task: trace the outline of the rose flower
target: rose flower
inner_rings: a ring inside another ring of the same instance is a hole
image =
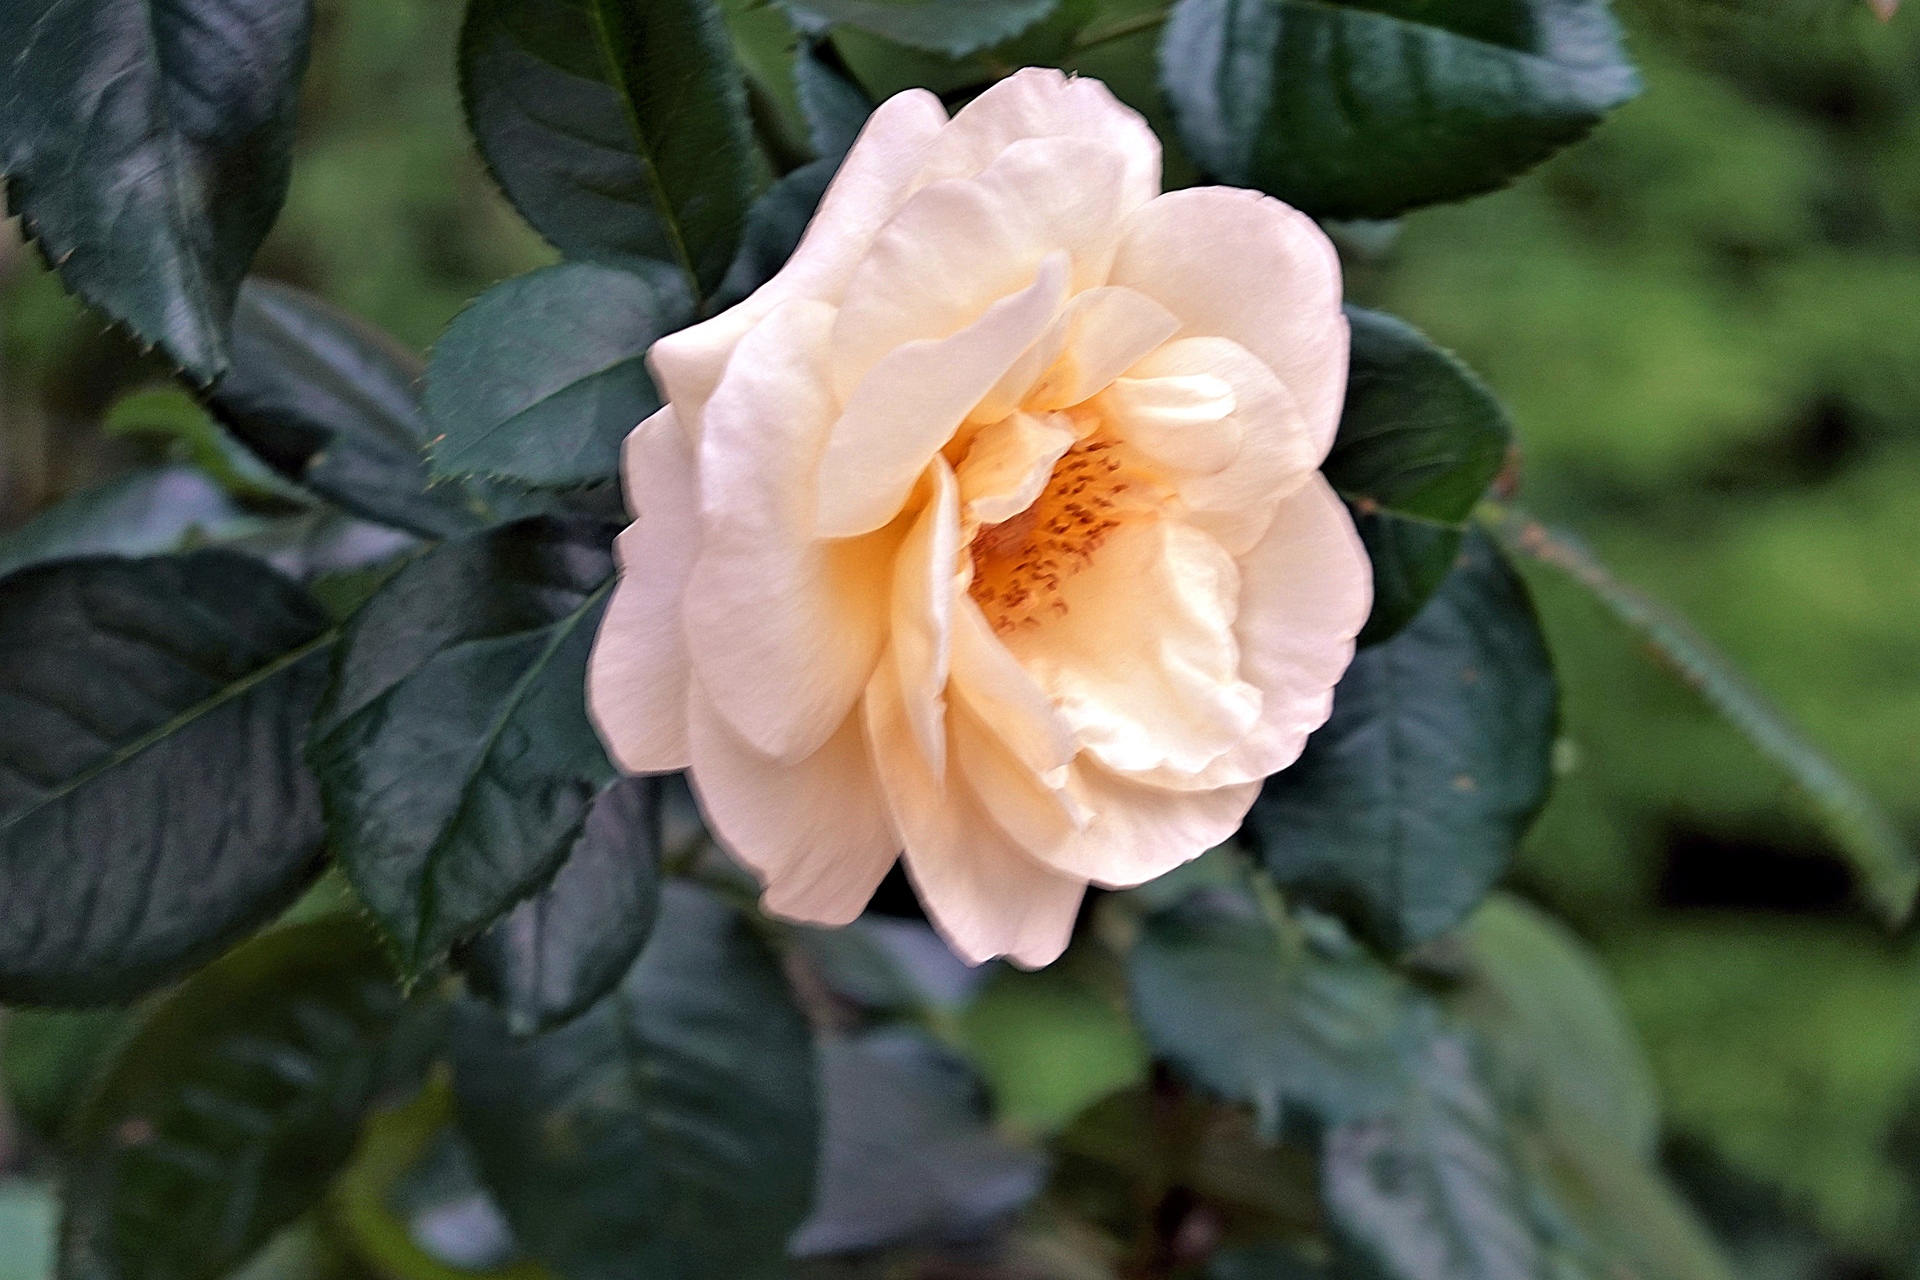
[[[826,925],[851,921],[899,856],[933,922],[962,957],[1046,965],[1065,949],[1086,885],[1135,886],[1191,859],[1235,832],[1265,776],[1289,765],[1322,722],[1370,605],[1370,565],[1345,509],[1317,470],[1331,444],[1344,393],[1348,341],[1335,250],[1310,219],[1276,200],[1235,188],[1160,192],[1160,147],[1147,125],[1098,82],[1030,68],[998,83],[950,119],[931,93],[906,91],[874,111],[785,269],[735,308],[657,342],[648,359],[667,406],[633,431],[623,455],[625,494],[636,519],[617,542],[622,572],[590,662],[589,708],[615,760],[634,773],[686,769],[715,836],[762,879],[770,913]]]

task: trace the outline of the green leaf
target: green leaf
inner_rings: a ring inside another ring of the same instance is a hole
[[[896,1027],[821,1042],[825,1129],[816,1208],[792,1238],[790,1249],[800,1258],[860,1252],[907,1244],[936,1244],[977,1238],[1032,1198],[1044,1182],[1045,1161],[1036,1153],[1011,1147],[993,1131],[979,1082],[966,1067],[919,1030]]]
[[[1505,462],[1511,443],[1511,428],[1502,405],[1468,367],[1404,322],[1386,314],[1351,306],[1346,308],[1352,336],[1348,390],[1336,442],[1324,466],[1325,474],[1351,505],[1374,566],[1375,604],[1359,642],[1364,646],[1386,639],[1410,622],[1454,565],[1467,518]]]
[[[499,1007],[511,1032],[524,1037],[576,1018],[619,982],[643,947],[653,927],[660,889],[662,783],[656,779],[628,778],[615,783],[595,800],[580,834],[552,882],[504,916],[473,944],[465,966],[472,989]]]
[[[821,22],[844,25],[912,48],[958,58],[1010,39],[1045,19],[1061,0],[785,0],[789,8]]]
[[[691,295],[703,299],[714,290],[733,257],[752,194],[753,154],[744,83],[720,10],[713,0],[655,0],[641,5],[612,0],[471,0],[461,41],[460,68],[468,120],[483,155],[503,190],[531,224],[566,255],[633,267],[645,261],[664,262],[684,274]]]
[[[328,303],[291,287],[255,280],[243,287],[233,321],[233,367],[208,395],[208,407],[235,437],[282,475],[352,513],[432,539],[480,527],[486,512],[459,485],[430,486],[424,451],[431,434],[416,398],[422,363],[394,340]]]
[[[30,565],[83,556],[107,554],[130,556],[148,555],[177,550],[188,537],[226,529],[243,520],[242,513],[212,481],[194,467],[174,466],[142,470],[83,490],[0,537],[0,578]]]
[[[1074,955],[1042,970],[1028,973],[1011,967],[999,968],[960,1014],[956,1026],[962,1047],[988,1078],[1001,1116],[1030,1131],[1058,1132],[1096,1100],[1145,1080],[1148,1053],[1119,1000],[1107,996],[1076,970]]]
[[[837,160],[846,155],[876,105],[865,91],[827,64],[819,47],[803,42],[795,49],[792,72],[798,98],[808,129],[808,141],[818,158]]]
[[[352,1151],[360,1121],[389,1079],[386,1055],[403,1007],[369,930],[351,917],[338,916],[268,932],[189,980],[153,1011],[94,1088],[71,1133],[61,1250],[63,1280],[220,1280],[318,1201]]]
[[[1172,10],[1160,49],[1161,78],[1183,145],[1204,170],[1231,184],[1257,187],[1323,218],[1384,218],[1427,204],[1494,190],[1582,135],[1640,88],[1604,0],[1483,0],[1450,6],[1407,0],[1179,0]]]
[[[776,957],[746,918],[703,890],[676,881],[667,885],[654,938],[619,988],[580,1020],[529,1041],[517,1041],[490,1007],[469,1000],[455,1020],[454,1061],[459,1121],[490,1187],[526,1250],[569,1280],[747,1280],[784,1274],[786,1240],[812,1206],[818,1124],[813,1053],[807,1027],[788,991]]]
[[[642,360],[653,341],[692,319],[692,304],[671,273],[655,269],[642,274],[586,263],[563,263],[504,282],[482,295],[455,319],[435,347],[426,374],[425,406],[435,432],[430,465],[435,478],[491,477],[529,486],[571,486],[610,480],[617,474],[621,442],[633,428],[660,408],[660,398]]]
[[[0,173],[6,174],[8,206],[68,286],[150,344],[157,344],[199,384],[212,383],[227,367],[226,332],[240,280],[278,213],[289,183],[295,108],[307,59],[312,10],[306,0],[97,0],[10,0],[0,8],[0,50],[6,50],[5,83],[0,89]]]
[[[1670,668],[1792,781],[1807,798],[1824,828],[1864,882],[1867,894],[1886,920],[1897,925],[1909,919],[1920,887],[1920,856],[1881,806],[1837,765],[1692,624],[1662,603],[1615,578],[1599,558],[1572,534],[1546,526],[1520,510],[1492,507],[1492,529],[1510,551],[1555,567],[1591,592],[1596,599],[1642,639],[1661,662]]]
[[[124,1000],[204,959],[291,901],[317,868],[322,836],[316,787],[301,758],[301,745],[325,676],[328,618],[300,587],[255,561],[221,550],[146,560],[84,559],[28,568],[0,582],[0,1000],[34,1003],[95,1003]]]
[[[837,158],[811,161],[778,180],[755,202],[749,213],[738,253],[712,302],[715,309],[729,307],[745,299],[781,269],[797,247],[839,165]]]
[[[1391,1102],[1399,1079],[1393,1048],[1404,1018],[1405,989],[1390,972],[1347,945],[1316,949],[1301,937],[1283,937],[1249,899],[1239,895],[1205,890],[1176,907],[1150,917],[1129,958],[1128,973],[1135,1016],[1151,1049],[1188,1079],[1225,1098],[1253,1104],[1264,1132],[1276,1135],[1294,1105],[1329,1124],[1377,1113]]]
[[[1267,780],[1246,826],[1270,875],[1284,888],[1349,917],[1372,940],[1396,951],[1437,936],[1469,915],[1498,879],[1548,791],[1558,698],[1550,659],[1525,588],[1488,539],[1476,533],[1466,539],[1458,566],[1414,622],[1392,640],[1359,653],[1335,692],[1332,718],[1310,738],[1298,763]]]
[[[1334,1127],[1323,1138],[1322,1190],[1333,1234],[1343,1252],[1360,1259],[1385,1280],[1542,1280],[1546,1251],[1531,1209],[1536,1192],[1477,1060],[1476,1046],[1467,1035],[1438,1023],[1427,1005],[1414,1006],[1414,1022],[1425,1025],[1400,1060],[1401,1094],[1392,1110]]]
[[[595,796],[615,776],[584,711],[585,660],[613,579],[608,530],[598,524],[538,518],[443,544],[404,568],[356,613],[345,629],[310,747],[337,856],[411,975],[423,971],[549,877],[570,849]]]

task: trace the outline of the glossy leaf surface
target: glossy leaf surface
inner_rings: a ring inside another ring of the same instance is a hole
[[[5,86],[0,92],[0,172],[7,176],[7,204],[70,288],[164,352],[202,386],[215,380],[228,365],[226,332],[241,279],[277,215],[289,182],[295,113],[312,19],[308,0],[11,0],[0,9]]]
[[[311,746],[337,856],[408,970],[418,972],[490,922],[554,871],[573,843],[591,803],[614,774],[586,717],[583,691],[586,656],[612,579],[605,527],[540,518],[443,544],[401,570],[346,626]]]
[[[479,1001],[463,1004],[455,1021],[454,1058],[459,1120],[488,1183],[525,1249],[567,1280],[747,1280],[784,1274],[786,1239],[811,1208],[818,1135],[815,1065],[808,1028],[788,993],[777,959],[744,917],[702,890],[677,881],[666,886],[654,938],[617,990],[572,1024],[525,1042],[512,1037],[498,1014]]]
[[[1299,762],[1268,780],[1247,821],[1266,868],[1281,886],[1348,916],[1367,936],[1395,950],[1432,938],[1465,918],[1492,888],[1548,791],[1557,708],[1556,686],[1547,650],[1524,586],[1483,534],[1465,541],[1459,564],[1416,620],[1393,639],[1360,653],[1336,689],[1332,717],[1311,737]]]
[[[89,1003],[126,999],[204,957],[288,902],[314,869],[322,840],[317,788],[302,759],[302,743],[325,678],[328,618],[304,590],[263,565],[231,552],[205,551],[150,560],[83,559],[32,567],[0,581],[0,997],[17,1002]]]
[[[659,905],[662,784],[658,779],[627,778],[613,784],[596,799],[581,832],[551,883],[512,909],[473,944],[465,967],[472,987],[500,1009],[512,1034],[529,1035],[577,1017],[620,981],[649,937]]]
[[[842,24],[913,48],[958,58],[1012,38],[1044,19],[1058,4],[1060,0],[788,0],[791,7],[828,22]]]
[[[742,75],[714,0],[663,0],[638,6],[616,0],[474,0],[461,39],[460,70],[469,123],[491,171],[524,217],[566,255],[617,264],[664,263],[681,273],[696,298],[710,294],[731,263],[752,192],[752,147]]]
[[[617,473],[621,441],[661,403],[642,358],[654,340],[692,319],[692,304],[672,274],[656,270],[642,274],[586,263],[565,263],[510,280],[490,289],[456,318],[436,346],[427,371],[425,406],[434,428],[431,468],[436,478],[493,477],[531,486],[568,486],[611,480]]]
[[[1467,518],[1505,462],[1513,434],[1503,407],[1473,371],[1404,322],[1385,313],[1347,306],[1352,338],[1348,389],[1336,442],[1324,466],[1327,477],[1350,503],[1374,568],[1375,603],[1360,642],[1365,646],[1388,638],[1413,618],[1454,565]]]
[[[1269,192],[1320,218],[1387,218],[1417,206],[1460,198],[1499,187],[1591,129],[1607,111],[1633,97],[1639,87],[1605,0],[1483,0],[1473,4],[1429,5],[1407,0],[1334,0],[1178,0],[1171,13],[1160,48],[1161,81],[1185,148],[1215,178]]]

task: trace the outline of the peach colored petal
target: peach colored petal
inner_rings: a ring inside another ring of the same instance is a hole
[[[962,109],[930,146],[920,182],[976,175],[1016,140],[1040,137],[1079,137],[1100,141],[1127,157],[1120,191],[1128,209],[1147,203],[1160,193],[1161,150],[1158,138],[1140,115],[1119,102],[1105,85],[1096,80],[1069,77],[1051,68],[1025,68],[993,85]]]
[[[1061,357],[1027,393],[1027,404],[1035,411],[1066,408],[1088,400],[1169,339],[1179,328],[1179,320],[1154,300],[1134,290],[1109,286],[1088,290],[1075,297],[1062,319],[1068,329]]]
[[[1063,252],[1044,258],[1031,285],[993,304],[974,324],[947,339],[911,341],[891,351],[862,382],[833,425],[818,471],[818,511],[815,528],[822,537],[851,537],[877,529],[895,517],[934,454],[945,445],[974,403],[996,382],[1015,358],[1043,331],[1062,303],[1067,264]]]
[[[1208,186],[1164,194],[1132,215],[1109,280],[1142,291],[1182,319],[1181,336],[1221,336],[1239,343],[1276,373],[1299,405],[1319,461],[1331,446],[1345,394],[1348,329],[1341,309],[1341,280],[1338,256],[1324,233],[1305,215],[1272,198],[1241,189]]]
[[[1240,643],[1242,677],[1263,692],[1261,716],[1245,739],[1213,764],[1191,776],[1165,769],[1142,775],[1140,780],[1167,787],[1200,788],[1257,780],[1292,765],[1310,733],[1324,723],[1331,710],[1332,690],[1352,658],[1355,638],[1368,617],[1372,601],[1372,566],[1345,506],[1324,479],[1317,474],[1281,504],[1261,543],[1239,561],[1242,587],[1235,631]]]
[[[694,459],[671,405],[655,413],[628,435],[622,450],[622,471],[627,502],[636,519],[614,541],[620,576],[597,634],[587,669],[587,703],[590,716],[616,764],[632,774],[684,769],[688,761],[686,726],[688,657],[682,631],[681,594],[697,550],[700,530]]]
[[[1071,841],[1043,853],[1044,860],[1061,871],[1109,888],[1131,887],[1165,874],[1234,835],[1261,788],[1257,781],[1205,790],[1167,791],[1120,776],[1084,760],[1074,768],[1068,789],[1092,817],[1082,832]]]
[[[789,765],[764,756],[735,734],[696,680],[690,691],[691,780],[704,815],[717,839],[760,878],[767,888],[761,903],[771,914],[826,926],[844,924],[859,915],[901,848],[871,766],[860,714],[850,714],[816,753]]]
[[[1052,962],[1067,946],[1085,886],[1084,881],[1058,874],[1033,859],[1000,831],[965,783],[933,774],[914,744],[899,693],[900,684],[890,650],[884,656],[864,702],[869,747],[890,814],[903,837],[906,868],[934,926],[963,959],[976,964],[1002,954],[1033,968]]]
[[[1077,751],[1070,727],[1035,680],[993,632],[978,605],[964,594],[957,600],[953,621],[953,649],[949,693],[953,700],[963,702],[982,725],[998,739],[1024,768],[1056,788],[1065,780],[1065,770]]]
[[[960,776],[953,782],[968,789],[1001,832],[1028,854],[1039,857],[1068,843],[1085,827],[1091,815],[1062,787],[1050,786],[1017,758],[962,700],[955,700],[950,711],[951,758]]]
[[[884,639],[887,593],[883,569],[888,548],[826,542],[814,537],[812,482],[835,410],[822,376],[833,308],[810,300],[782,302],[743,340],[725,378],[708,403],[699,466],[704,538],[685,591],[685,619],[693,662],[720,713],[758,752],[795,762],[820,746],[841,725],[870,675]]]
[[[928,473],[926,502],[905,537],[893,566],[890,638],[906,716],[915,739],[933,773],[944,774],[946,764],[945,691],[950,663],[950,638],[960,540],[957,482],[945,459],[936,457]]]
[[[1060,588],[1059,607],[1032,629],[1011,632],[1005,642],[1060,710],[1082,750],[1110,768],[1134,772],[1162,767],[1195,773],[1238,743],[1260,717],[1261,692],[1239,677],[1239,647],[1232,631],[1239,589],[1238,567],[1210,536],[1176,520],[1160,519],[1121,525]]]
[[[1155,462],[1183,471],[1206,475],[1226,468],[1240,452],[1241,431],[1231,417],[1237,404],[1231,384],[1210,372],[1180,374],[1149,374],[1115,379],[1101,395],[1100,411],[1115,435]]]
[[[916,192],[881,230],[847,285],[833,339],[834,387],[845,400],[884,356],[906,341],[946,338],[975,322],[996,301],[1027,285],[1042,259],[1061,251],[1069,257],[1071,292],[1102,285],[1125,218],[1117,186],[1124,159],[1104,144],[1075,138],[1039,138],[1013,144],[976,178],[942,181]]]
[[[874,235],[908,195],[912,178],[922,168],[927,144],[947,125],[946,113],[934,96],[919,89],[891,96],[873,112],[827,190],[797,249],[779,273],[743,302],[712,319],[662,337],[648,352],[648,364],[663,399],[677,406],[683,427],[697,445],[705,406],[741,337],[780,302],[797,296],[836,303]]]
[[[970,445],[958,469],[959,495],[969,520],[982,524],[998,524],[1022,512],[1038,498],[1051,476],[1053,466],[1077,440],[1074,432],[1067,427],[1029,414],[1017,413],[982,429]]]
[[[1322,452],[1288,389],[1264,363],[1227,338],[1185,338],[1169,343],[1135,366],[1131,373],[1144,377],[1207,377],[1226,382],[1234,403],[1227,430],[1240,442],[1227,466],[1174,474],[1174,484],[1195,525],[1205,529],[1236,556],[1250,549],[1262,536],[1278,502],[1314,475]]]

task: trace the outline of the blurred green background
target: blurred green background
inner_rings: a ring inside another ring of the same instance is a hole
[[[1402,313],[1478,368],[1511,407],[1525,448],[1523,500],[1590,539],[1621,575],[1684,610],[1920,836],[1920,13],[1881,26],[1863,8],[1722,7],[1709,0],[1637,0],[1622,14],[1649,90],[1590,139],[1504,192],[1385,225],[1340,228],[1355,300]],[[1673,1166],[1756,1279],[1920,1275],[1920,946],[1877,927],[1799,800],[1773,770],[1579,592],[1534,577],[1566,686],[1562,779],[1512,881],[1594,943],[1620,984],[1660,1079]],[[451,77],[459,0],[323,0],[292,195],[257,269],[311,287],[423,348],[465,301],[493,282],[553,259],[496,195],[465,142]],[[0,530],[74,491],[187,447],[161,429],[168,415],[109,411],[162,372],[71,302],[6,228],[0,244]],[[0,1160],[26,1168],[76,1085],[100,1019],[15,1013],[4,1028],[13,1110]],[[32,1220],[34,1200],[0,1197],[0,1215]]]

